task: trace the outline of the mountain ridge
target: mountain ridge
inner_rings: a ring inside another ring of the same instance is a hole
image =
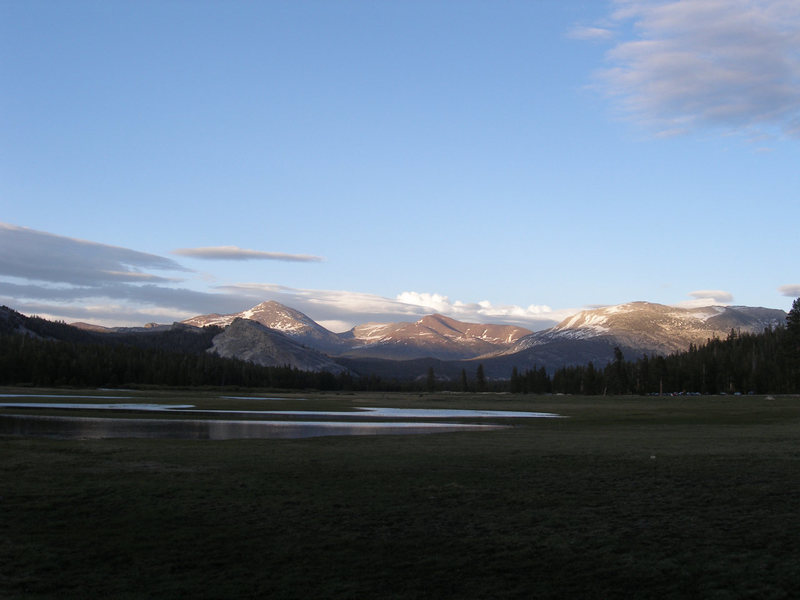
[[[434,361],[440,369],[451,373],[462,368],[471,368],[477,362],[484,364],[488,376],[507,377],[513,366],[521,369],[543,367],[552,372],[559,367],[591,363],[600,366],[612,360],[617,347],[627,356],[647,354],[665,355],[705,343],[709,339],[725,337],[732,331],[757,332],[783,323],[786,313],[778,309],[738,306],[711,306],[696,308],[685,308],[640,301],[579,311],[547,330],[535,332],[517,326],[462,322],[442,314],[426,315],[414,322],[366,323],[339,334],[327,330],[302,313],[274,302],[266,302],[235,315],[202,315],[183,322],[191,324],[232,322],[234,318],[250,318],[332,358],[356,372],[390,371],[392,360],[399,371],[411,373],[414,368]]]
[[[348,331],[337,334],[328,330],[303,313],[274,301],[267,301],[238,313],[224,314],[215,313],[200,315],[184,320],[183,324],[199,327],[214,325],[226,327],[238,318],[256,321],[269,328],[281,332],[299,343],[334,356],[361,357],[375,357],[394,360],[430,357],[441,359],[464,359],[505,350],[512,343],[533,332],[527,329],[512,325],[466,323],[441,314],[427,315],[414,322],[370,323],[355,326]]]
[[[687,349],[692,344],[699,345],[710,339],[728,336],[731,329],[749,332],[757,332],[784,322],[786,314],[783,310],[757,307],[729,306],[714,306],[687,308],[639,301],[581,311],[563,320],[555,326],[542,332],[537,332],[520,340],[509,353],[529,349],[556,340],[569,340],[604,339],[616,345],[633,347],[649,353],[666,354]]]
[[[351,343],[350,349],[341,355],[348,357],[366,357],[402,360],[417,358],[463,359],[501,351],[507,348],[509,344],[533,332],[519,326],[462,322],[442,314],[425,315],[415,322],[371,323],[357,326],[344,334]]]
[[[342,333],[331,332],[301,312],[273,301],[269,301],[232,315],[200,315],[171,326],[148,325],[140,328],[116,328],[105,333],[94,331],[95,336],[135,334],[144,340],[160,332],[165,335],[178,326],[195,330],[200,326],[230,327],[237,318],[258,323],[271,332],[279,333],[300,348],[323,355],[334,364],[344,364],[356,374],[369,374],[380,366],[381,373],[389,371],[393,360],[398,372],[409,373],[427,362],[451,374],[461,369],[472,370],[481,362],[490,377],[507,378],[512,368],[526,369],[543,367],[552,372],[561,367],[592,362],[598,367],[612,360],[615,348],[620,348],[628,359],[646,354],[664,355],[688,349],[692,345],[703,345],[708,339],[728,337],[730,330],[757,333],[785,322],[786,313],[780,309],[740,306],[714,306],[686,308],[639,301],[579,311],[547,330],[535,332],[516,326],[462,322],[442,314],[426,315],[413,322],[367,323]],[[222,338],[234,357],[250,356],[245,345],[232,342],[238,327]],[[320,368],[337,369],[330,363],[307,357],[297,360],[296,365],[328,365]],[[277,344],[260,339],[261,355],[270,347],[283,359]],[[269,332],[254,333],[248,330],[246,337],[252,340],[269,337]],[[92,326],[80,324],[87,335]]]

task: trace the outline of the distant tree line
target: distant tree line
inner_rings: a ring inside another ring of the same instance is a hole
[[[207,352],[176,352],[158,348],[121,344],[82,343],[36,338],[25,335],[0,333],[0,385],[13,385],[96,387],[115,387],[132,385],[177,386],[181,387],[218,386],[332,390],[391,390],[400,386],[376,377],[357,378],[347,373],[336,375],[326,372],[309,372],[286,366],[267,367],[236,359],[223,358]]]
[[[463,369],[459,380],[439,380],[431,366],[424,377],[411,381],[370,376],[358,376],[351,373],[308,372],[287,366],[267,367],[235,359],[223,358],[205,351],[220,328],[208,327],[200,331],[178,327],[166,331],[124,335],[91,333],[57,322],[28,318],[24,325],[33,335],[15,333],[9,321],[0,322],[0,385],[103,387],[146,385],[191,387],[196,386],[220,386],[339,391],[449,391],[588,394],[717,393],[800,393],[800,301],[794,301],[785,326],[770,328],[759,334],[731,332],[725,340],[713,339],[702,345],[669,356],[645,355],[635,360],[626,360],[617,347],[613,361],[600,367],[591,364],[559,368],[550,375],[543,366],[521,371],[514,366],[507,380],[488,379],[480,363],[471,377]]]
[[[220,328],[208,327],[201,331],[181,329],[137,334],[90,334],[62,324],[40,320],[33,335],[11,332],[0,333],[0,385],[96,387],[152,386],[197,387],[230,387],[336,391],[415,391],[453,389],[460,391],[507,391],[508,382],[486,380],[482,365],[478,365],[474,377],[470,377],[462,370],[460,382],[441,384],[430,369],[426,381],[389,379],[375,375],[359,376],[347,371],[340,373],[302,371],[289,366],[262,366],[238,359],[224,358],[205,351]],[[37,336],[57,334],[68,339],[47,339]]]

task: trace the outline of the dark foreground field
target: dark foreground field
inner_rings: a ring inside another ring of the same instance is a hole
[[[400,406],[554,411],[570,418],[517,420],[513,429],[492,432],[397,436],[233,441],[0,439],[0,598],[791,598],[800,590],[800,397],[603,398],[432,395],[318,398],[314,406]]]

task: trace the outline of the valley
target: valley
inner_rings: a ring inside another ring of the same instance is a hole
[[[217,392],[155,390],[136,394],[141,402],[198,406],[205,408],[352,411],[355,406],[553,412],[566,419],[489,419],[512,426],[490,431],[466,431],[437,434],[229,440],[145,439],[53,439],[0,435],[3,522],[0,549],[0,597],[36,600],[48,598],[236,597],[549,598],[684,597],[689,591],[704,596],[784,598],[800,583],[797,518],[800,507],[800,482],[796,470],[800,415],[796,397],[718,397],[680,398],[553,396],[526,397],[491,394],[303,394],[271,399],[258,391],[222,401]],[[39,390],[46,394],[64,394],[64,390]]]

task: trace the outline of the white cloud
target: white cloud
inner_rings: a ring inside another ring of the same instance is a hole
[[[727,305],[733,302],[733,295],[729,292],[721,290],[698,290],[687,293],[693,299],[684,301],[678,303],[677,306],[685,308],[695,308],[709,306],[714,306]]]
[[[581,26],[575,26],[567,32],[567,36],[574,39],[587,40],[606,40],[612,38],[614,34],[613,30],[603,27]]]
[[[353,327],[353,324],[347,321],[339,320],[319,320],[318,323],[323,327],[333,332],[343,332],[347,331]]]
[[[779,294],[780,292],[783,296],[794,297],[800,297],[800,284],[791,284],[789,285],[783,285],[778,288]]]
[[[439,313],[445,313],[452,312],[455,308],[454,304],[450,302],[448,297],[437,294],[410,292],[403,292],[397,295],[396,299],[400,302],[411,305],[423,307],[431,311]]]
[[[696,299],[704,299],[708,298],[712,299],[716,302],[723,303],[731,303],[733,300],[733,295],[729,292],[721,290],[698,290],[687,293],[688,295]]]
[[[516,324],[535,329],[542,329],[550,326],[561,320],[560,316],[562,312],[574,313],[576,311],[563,311],[555,312],[547,305],[531,305],[524,307],[513,305],[494,305],[488,300],[471,303],[459,301],[451,301],[447,296],[436,294],[407,291],[398,295],[397,300],[404,303],[422,307],[430,312],[437,312],[461,320],[480,322],[488,322]]]
[[[194,258],[214,260],[273,260],[295,262],[319,262],[325,259],[318,256],[302,254],[292,254],[244,249],[234,246],[216,246],[214,247],[180,248],[173,251],[173,254]]]
[[[786,136],[799,137],[800,131],[800,3],[793,0],[703,0],[681,1],[619,0],[610,18],[621,27],[630,24],[632,33],[607,53],[609,67],[598,74],[601,85],[608,94],[619,101],[625,114],[662,135],[672,135],[709,127],[735,133],[779,132]]]
[[[428,314],[439,313],[462,321],[519,325],[534,330],[545,329],[577,311],[572,309],[555,311],[546,306],[532,305],[526,308],[517,306],[496,306],[487,301],[472,303],[450,300],[447,296],[434,293],[403,292],[393,299],[371,294],[339,290],[296,289],[272,284],[242,283],[237,285],[222,286],[217,289],[240,297],[250,297],[253,304],[266,300],[274,300],[299,310],[320,323],[332,323],[333,331],[344,331],[356,325],[371,322],[415,321]]]

